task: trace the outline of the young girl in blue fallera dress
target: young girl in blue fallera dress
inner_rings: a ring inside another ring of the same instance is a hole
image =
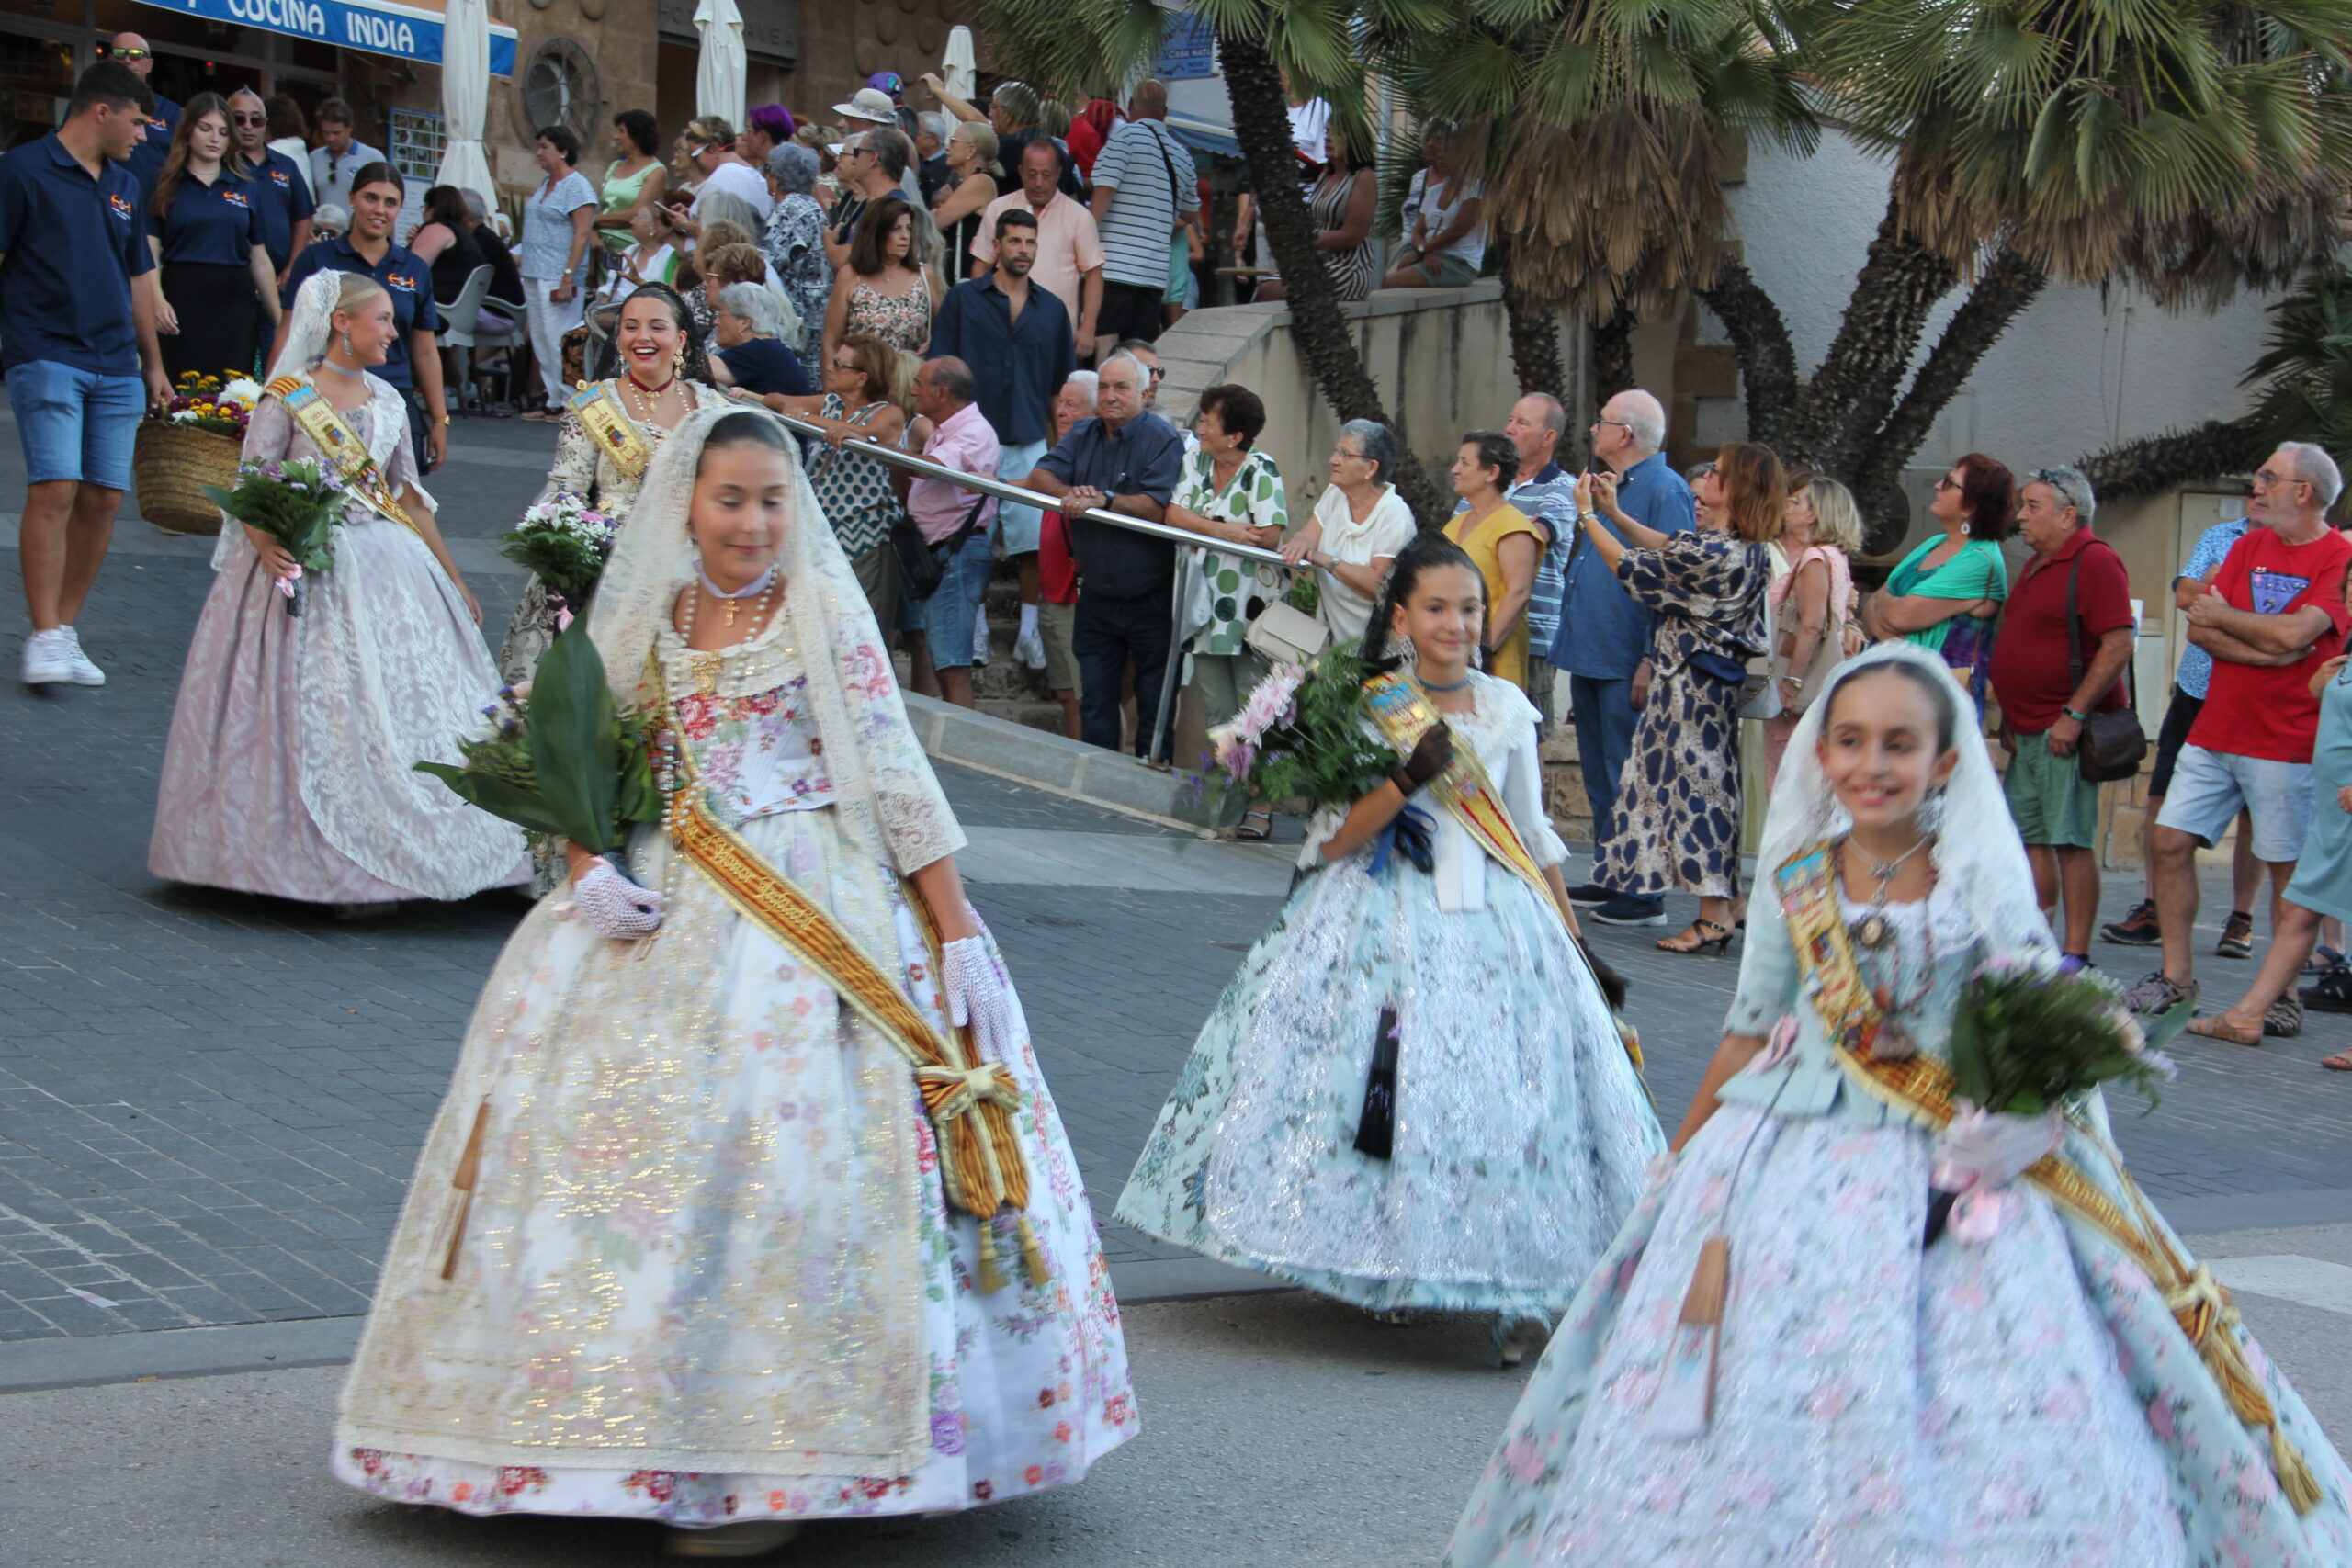
[[[1321,811],[1311,823],[1300,882],[1209,1018],[1118,1204],[1120,1220],[1227,1263],[1271,1273],[1376,1313],[1424,1307],[1495,1313],[1500,1359],[1510,1364],[1564,1307],[1638,1196],[1663,1136],[1608,1003],[1581,953],[1557,865],[1566,852],[1544,814],[1534,710],[1518,688],[1471,668],[1484,615],[1482,580],[1458,546],[1427,536],[1400,552],[1375,615],[1368,666],[1375,696],[1423,714],[1418,740],[1399,740],[1397,773],[1348,809]],[[1393,1116],[1367,1116],[1367,1094],[1380,1072],[1393,1087]]]
[[[1678,1152],[1589,1278],[1555,1336],[1453,1536],[1448,1568],[1760,1568],[1785,1564],[1928,1568],[2337,1568],[2352,1562],[2351,1476],[2314,1419],[2124,1170],[2097,1092],[2043,1116],[1990,1116],[1955,1107],[1950,1094],[1952,1021],[1965,985],[1988,960],[2052,971],[2059,955],[2031,898],[2032,882],[1968,704],[1933,654],[1892,643],[1847,663],[1795,730],[1770,805],[1745,962],[1724,1038],[1674,1143]],[[1949,1225],[1929,1240],[1930,1186],[1965,1193]]]

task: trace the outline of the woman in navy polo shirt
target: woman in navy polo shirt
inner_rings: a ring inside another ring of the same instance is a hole
[[[219,95],[205,93],[193,97],[183,113],[152,196],[150,240],[162,270],[162,289],[179,329],[161,338],[164,368],[174,379],[189,371],[222,377],[251,376],[258,367],[262,345],[274,334],[280,312],[275,273],[266,250],[265,218],[259,204],[267,195],[226,162],[231,138],[227,103]]]

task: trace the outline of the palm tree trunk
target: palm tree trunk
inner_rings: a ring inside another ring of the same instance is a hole
[[[1608,321],[1596,326],[1592,332],[1590,350],[1596,410],[1618,393],[1632,389],[1634,385],[1631,334],[1636,320],[1631,311],[1621,306]]]
[[[1740,367],[1747,416],[1748,439],[1777,446],[1801,389],[1793,348],[1784,319],[1772,299],[1738,259],[1724,262],[1714,288],[1702,291],[1701,297],[1725,328]]]
[[[1395,427],[1366,369],[1316,241],[1314,224],[1292,172],[1297,167],[1281,74],[1260,39],[1218,28],[1218,54],[1232,108],[1236,139],[1250,169],[1274,173],[1252,181],[1258,209],[1282,275],[1295,344],[1322,395],[1341,420],[1368,419]],[[1401,437],[1394,483],[1424,528],[1441,526],[1451,510]]]
[[[1570,407],[1566,371],[1559,354],[1557,316],[1539,308],[1517,284],[1514,275],[1512,248],[1507,239],[1500,243],[1500,273],[1511,352],[1521,395],[1543,392]]]
[[[1866,432],[1874,431],[1889,407],[1934,306],[1957,283],[1952,265],[1905,235],[1894,193],[1890,189],[1888,208],[1857,279],[1837,336],[1781,429],[1781,456],[1838,476],[1852,472],[1860,455]]]
[[[1875,432],[1864,435],[1858,459],[1848,477],[1858,496],[1868,491],[1880,493],[1898,480],[1902,466],[1927,438],[1929,429],[1990,348],[2047,285],[2047,274],[2012,250],[2002,248],[1947,325],[1898,404]]]
[[[2076,460],[2101,502],[2154,494],[2178,485],[2212,480],[2254,470],[2269,454],[2276,444],[2250,420],[2207,423],[2189,428],[2129,441]]]

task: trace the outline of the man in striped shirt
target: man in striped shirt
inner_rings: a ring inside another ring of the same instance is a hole
[[[1164,83],[1148,78],[1136,87],[1127,107],[1128,120],[1114,130],[1096,160],[1091,205],[1104,257],[1102,303],[1095,323],[1095,355],[1103,355],[1122,338],[1155,342],[1161,330],[1161,307],[1170,278],[1172,238],[1198,209],[1197,175],[1189,152],[1166,127],[1167,92]]]

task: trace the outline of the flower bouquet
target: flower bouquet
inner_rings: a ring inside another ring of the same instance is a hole
[[[233,485],[241,457],[242,440],[263,389],[250,378],[183,373],[159,417],[141,422],[132,456],[140,513],[166,533],[215,536],[221,525],[221,512],[202,494],[204,485]]]
[[[1252,690],[1235,719],[1210,731],[1216,772],[1212,784],[1225,795],[1272,800],[1304,798],[1314,807],[1348,806],[1371,792],[1397,767],[1397,754],[1372,731],[1364,671],[1352,644],[1329,650],[1309,666],[1278,665]]]
[[[163,416],[172,424],[226,435],[243,440],[254,409],[263,394],[263,388],[249,377],[233,377],[228,379],[191,371],[181,374]]]
[[[544,585],[559,632],[568,627],[601,577],[618,531],[616,520],[589,507],[582,496],[564,491],[527,509],[519,526],[503,535],[501,555],[534,572]]]
[[[582,628],[559,635],[526,686],[503,688],[494,702],[481,709],[486,724],[459,742],[463,765],[418,761],[413,769],[440,778],[468,802],[519,826],[578,844],[628,875],[617,855],[629,824],[660,820],[664,804],[652,776],[650,715],[617,709],[600,657]]]
[[[311,458],[240,464],[233,489],[205,485],[201,492],[230,517],[271,536],[295,558],[295,575],[277,580],[290,616],[303,614],[308,595],[307,572],[327,570],[333,563],[333,530],[340,522],[348,494],[343,478],[332,464]]]
[[[1998,1187],[2053,1149],[2063,1133],[2059,1111],[2103,1083],[2126,1083],[2157,1103],[2157,1085],[2176,1073],[2172,1061],[2149,1048],[2142,1029],[2114,984],[2088,971],[2062,976],[2044,963],[2004,957],[1989,961],[1967,981],[1954,1010],[1950,1043],[1953,1103],[1958,1110],[1943,1138],[1947,1156],[1936,1167],[1926,1238],[1930,1244],[1949,1223],[1968,1240],[1982,1240],[1999,1224]]]

